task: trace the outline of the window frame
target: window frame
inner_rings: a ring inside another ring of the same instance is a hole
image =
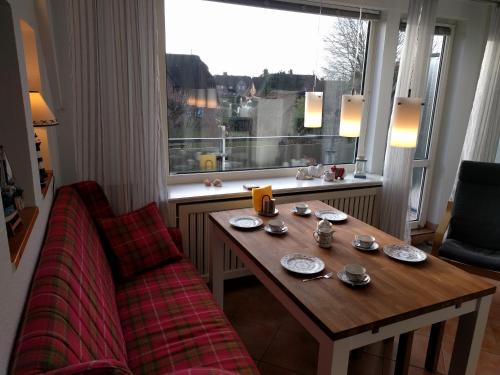
[[[166,127],[166,145],[167,169],[166,174],[167,184],[179,184],[200,182],[206,179],[213,179],[218,178],[224,181],[280,177],[294,177],[297,172],[297,167],[288,167],[264,169],[252,169],[237,171],[227,171],[197,172],[181,174],[170,174],[170,158],[168,144],[169,139],[168,134],[168,124]],[[372,92],[373,82],[373,69],[367,67],[368,62],[373,60],[372,55],[375,49],[370,47],[372,43],[374,43],[372,30],[372,22],[380,22],[378,14],[376,17],[363,17],[364,20],[368,21],[367,42],[365,49],[365,62],[363,76],[363,80],[361,84],[363,94]],[[356,146],[355,159],[360,151],[360,145],[364,145],[364,139],[367,121],[370,114],[370,106],[365,103],[361,133],[356,142]],[[337,167],[345,168],[346,174],[354,172],[355,166],[355,162],[347,164],[337,164]],[[326,164],[325,167],[330,168],[333,164]],[[167,99],[167,94],[165,89],[165,99]],[[217,2],[218,0],[206,0]],[[164,30],[165,39],[167,37]],[[329,15],[335,16],[333,13]],[[231,1],[226,2],[231,3]]]

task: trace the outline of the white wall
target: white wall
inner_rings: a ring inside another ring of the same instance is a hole
[[[468,11],[468,19],[457,22],[450,69],[448,76],[448,83],[446,89],[446,100],[443,111],[442,124],[440,132],[430,197],[428,221],[435,224],[440,222],[452,189],[459,162],[479,75],[486,40],[489,21],[489,7],[476,5]]]
[[[37,14],[34,4],[43,5],[43,0],[10,0],[12,10],[16,35],[17,50],[20,67],[19,71],[21,76],[21,90],[24,95],[24,105],[26,133],[32,146],[30,150],[31,166],[34,172],[34,185],[30,188],[35,191],[33,203],[39,208],[39,213],[17,270],[11,263],[7,237],[3,215],[0,215],[0,284],[1,288],[0,297],[0,374],[6,373],[11,350],[15,337],[32,276],[39,254],[45,233],[46,225],[52,202],[52,185],[45,199],[42,195],[37,176],[38,172],[34,143],[32,139],[33,131],[28,101],[28,86],[21,38],[19,24],[21,18],[28,22],[37,35],[38,55],[43,92],[49,105],[52,106],[51,86],[46,72],[44,50],[39,37],[42,32],[37,23]],[[57,178],[59,172],[59,162],[56,138],[57,128],[48,130],[48,141],[51,142],[50,149],[51,164]],[[60,126],[65,126],[62,122]]]

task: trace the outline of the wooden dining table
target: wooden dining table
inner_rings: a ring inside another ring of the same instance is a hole
[[[422,263],[408,263],[395,260],[385,255],[383,248],[387,245],[404,243],[398,239],[349,215],[345,222],[333,225],[335,230],[331,249],[320,248],[312,236],[318,221],[314,213],[319,210],[336,210],[321,201],[307,202],[313,213],[308,216],[299,216],[292,213],[295,203],[278,205],[279,214],[276,218],[284,221],[289,231],[283,235],[271,235],[260,228],[252,230],[243,230],[233,227],[228,221],[233,217],[243,215],[257,216],[252,208],[214,212],[209,215],[209,244],[211,253],[210,283],[215,299],[223,306],[224,285],[223,264],[224,249],[229,248],[242,260],[245,265],[319,343],[318,374],[347,375],[350,350],[399,336],[396,373],[407,373],[413,332],[421,327],[432,326],[426,364],[429,370],[435,370],[445,320],[459,317],[449,374],[474,374],[481,346],[492,297],[495,287],[489,283],[430,255]],[[355,263],[364,266],[372,280],[368,285],[361,287],[348,286],[336,277],[303,283],[304,275],[288,272],[280,263],[282,256],[297,253],[318,257],[326,264],[323,273],[342,271],[345,265]],[[358,251],[352,244],[355,234],[373,235],[380,246],[379,251]],[[272,218],[259,216],[265,224]]]

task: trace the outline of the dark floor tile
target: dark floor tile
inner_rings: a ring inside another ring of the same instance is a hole
[[[318,354],[318,343],[307,333],[301,334],[288,332],[279,330],[268,349],[262,358],[262,362],[288,369],[305,375],[316,373]]]
[[[233,324],[236,330],[240,336],[250,354],[255,360],[260,361],[268,348],[277,332],[278,329],[268,324],[252,323],[247,323],[245,324]]]
[[[283,368],[278,366],[272,365],[264,362],[260,362],[258,366],[258,368],[261,373],[261,375],[301,375],[300,373],[294,372],[288,369]]]
[[[482,351],[480,355],[477,368],[476,375],[498,375],[500,372],[500,355],[498,355]]]
[[[373,355],[361,350],[356,351],[352,351],[350,356],[349,363],[348,375],[383,375],[384,358]]]

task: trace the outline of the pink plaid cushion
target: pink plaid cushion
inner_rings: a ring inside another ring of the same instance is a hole
[[[204,367],[206,368],[193,368],[182,370],[175,371],[171,373],[168,374],[170,375],[237,375],[238,373],[215,368],[210,368]]]
[[[114,218],[100,219],[99,222],[103,232],[108,240],[110,247],[113,252],[119,259],[119,268],[122,278],[126,279],[145,270],[152,268],[167,261],[177,260],[182,257],[171,237],[168,230],[163,221],[156,203],[152,203],[140,209]]]
[[[108,265],[95,228],[87,211],[77,192],[70,187],[64,187],[59,190],[50,216],[45,243],[40,255],[40,261],[35,273],[17,341],[14,348],[11,362],[13,374],[29,374],[53,371],[69,366],[88,366],[88,362],[102,361],[100,365],[117,363],[127,370],[126,351],[115,299],[115,288]]]
[[[256,367],[237,334],[215,302],[210,292],[192,264],[185,259],[142,274],[117,288],[117,303],[127,348],[128,364],[134,374],[163,374],[191,368],[210,367],[242,374],[258,374]]]

